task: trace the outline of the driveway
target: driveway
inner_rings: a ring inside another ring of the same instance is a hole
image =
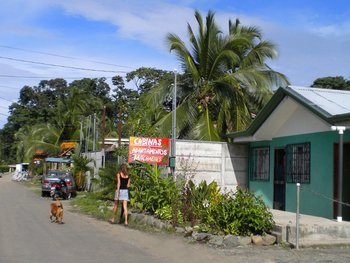
[[[350,262],[350,250],[346,247],[337,247],[325,249],[303,249],[298,251],[278,246],[266,247],[257,247],[253,246],[243,247],[228,250],[222,249],[216,249],[200,244],[190,244],[184,238],[173,234],[157,233],[148,233],[117,225],[112,225],[65,209],[64,220],[65,224],[59,225],[49,221],[49,207],[51,200],[42,197],[20,183],[11,181],[9,173],[0,179],[0,263],[45,263],[49,262],[56,263],[72,262],[79,263],[99,262],[103,263],[114,262],[140,262],[144,263],[171,262],[246,262]],[[66,200],[63,204],[69,207]]]

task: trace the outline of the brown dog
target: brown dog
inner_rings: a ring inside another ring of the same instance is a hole
[[[58,223],[62,224],[63,222],[63,205],[58,198],[56,201],[51,203],[50,208],[51,206],[50,219],[52,223],[53,221],[53,217],[55,217],[55,222]]]

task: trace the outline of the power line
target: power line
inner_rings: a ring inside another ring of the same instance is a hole
[[[10,116],[2,113],[0,113],[0,115],[2,115],[6,117],[8,117]]]
[[[1,105],[0,104],[0,108],[8,109],[9,108]]]
[[[16,89],[18,88],[8,86],[0,85],[1,88]]]
[[[77,67],[69,66],[56,64],[40,62],[28,60],[19,59],[15,58],[0,56],[1,59],[5,59],[8,60],[21,62],[35,64],[48,66],[66,68],[80,70],[97,72],[101,72],[116,73],[128,73],[125,71],[116,71],[100,69],[96,69]]]
[[[67,79],[77,79],[92,78],[96,78],[94,77],[81,76],[77,77],[66,77],[48,76],[30,76],[12,75],[1,75],[0,73],[0,77],[9,78],[17,78],[34,79],[54,79],[58,78]],[[115,76],[107,76],[109,77],[104,77],[107,78],[111,78]]]
[[[10,49],[17,50],[34,53],[46,55],[63,58],[78,60],[100,64],[119,67],[125,68],[134,69],[134,67],[126,66],[110,63],[103,62],[99,61],[85,59],[76,57],[61,55],[56,54],[52,53],[38,51],[20,48],[8,46],[6,45],[0,45],[1,48],[5,48]]]
[[[6,99],[0,96],[0,99],[2,99],[9,102],[14,103],[13,101]]]

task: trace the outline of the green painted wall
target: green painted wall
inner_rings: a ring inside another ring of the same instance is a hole
[[[289,144],[302,143],[310,142],[310,151],[311,165],[310,169],[311,177],[309,184],[301,184],[302,189],[300,196],[300,212],[306,214],[314,215],[329,218],[333,218],[333,202],[328,198],[333,198],[333,177],[334,169],[333,165],[334,149],[334,143],[338,143],[339,138],[338,132],[324,132],[309,134],[276,138],[271,141],[254,142],[250,144],[250,148],[255,147],[270,146],[270,177],[269,181],[249,181],[249,189],[262,196],[267,205],[272,208],[273,200],[274,155],[275,149],[284,147]],[[286,211],[296,212],[296,183],[286,183]],[[344,135],[344,142],[350,141],[350,134],[349,132]]]

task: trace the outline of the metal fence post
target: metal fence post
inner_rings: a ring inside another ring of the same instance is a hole
[[[297,186],[296,201],[296,249],[299,250],[299,222],[300,212],[299,208],[300,204],[300,183],[297,183],[296,186]]]

